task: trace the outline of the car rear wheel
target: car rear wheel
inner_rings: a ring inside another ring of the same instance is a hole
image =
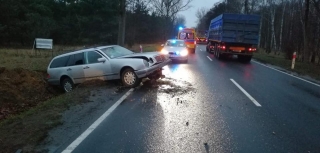
[[[139,85],[141,81],[137,76],[133,70],[133,69],[128,68],[124,70],[121,75],[121,79],[124,86],[129,87],[135,87]]]
[[[61,87],[63,88],[64,92],[71,92],[73,90],[74,86],[74,85],[73,81],[69,78],[64,78],[62,82],[61,83]]]

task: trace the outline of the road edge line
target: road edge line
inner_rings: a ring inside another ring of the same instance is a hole
[[[261,104],[257,103],[259,102],[257,101],[247,92],[235,81],[232,79],[230,79],[232,83],[234,83],[247,97],[258,107],[262,107]]]
[[[213,61],[208,55],[207,58],[211,61]]]
[[[61,152],[64,153],[71,153],[79,144],[99,126],[103,120],[109,116],[122,102],[124,100],[133,92],[134,88],[132,88],[115,103],[102,115],[88,128],[77,138],[65,149]]]
[[[306,82],[314,85],[318,87],[320,87],[320,85],[316,83],[314,83],[305,79],[298,77],[294,75],[290,74],[286,72],[281,71],[277,69],[266,65],[259,62],[255,60],[253,60],[253,62],[266,67],[282,73],[290,76],[295,78]]]

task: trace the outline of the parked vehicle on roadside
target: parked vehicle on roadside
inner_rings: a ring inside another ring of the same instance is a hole
[[[80,50],[60,55],[53,58],[50,63],[47,69],[48,75],[47,82],[52,85],[59,85],[63,88],[65,92],[71,92],[75,85],[93,79],[110,80],[121,79],[124,86],[131,87],[139,86],[142,78],[159,79],[162,75],[162,68],[171,61],[166,54],[164,55],[157,52],[139,53],[135,53],[123,47],[116,45],[112,45],[110,46],[104,46]]]
[[[161,45],[164,48],[161,51],[162,54],[169,55],[169,58],[172,60],[176,60],[186,62],[188,62],[188,50],[186,45],[184,41],[183,40],[173,39],[168,39],[166,43]]]
[[[222,14],[217,17],[211,20],[207,36],[208,43],[207,44],[206,51],[213,52],[218,59],[222,58],[229,55],[237,55],[240,60],[246,62],[250,62],[251,59],[255,51],[259,41],[260,21],[260,15],[234,14]]]

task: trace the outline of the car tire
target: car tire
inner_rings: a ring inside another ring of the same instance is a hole
[[[138,78],[133,69],[129,68],[126,68],[121,74],[121,78],[122,84],[126,87],[134,87],[138,86],[141,82],[141,79]]]
[[[66,92],[67,94],[67,92],[71,92],[73,90],[74,86],[74,84],[72,80],[68,77],[66,78],[64,78],[61,83],[61,86],[65,93]]]

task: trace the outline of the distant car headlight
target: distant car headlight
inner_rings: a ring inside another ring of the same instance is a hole
[[[147,67],[149,67],[149,62],[145,60],[143,60],[144,65]]]
[[[162,48],[161,53],[167,55],[168,53],[168,51],[164,49],[163,50]]]
[[[187,56],[188,55],[188,51],[185,49],[181,51],[180,54],[182,56]]]

